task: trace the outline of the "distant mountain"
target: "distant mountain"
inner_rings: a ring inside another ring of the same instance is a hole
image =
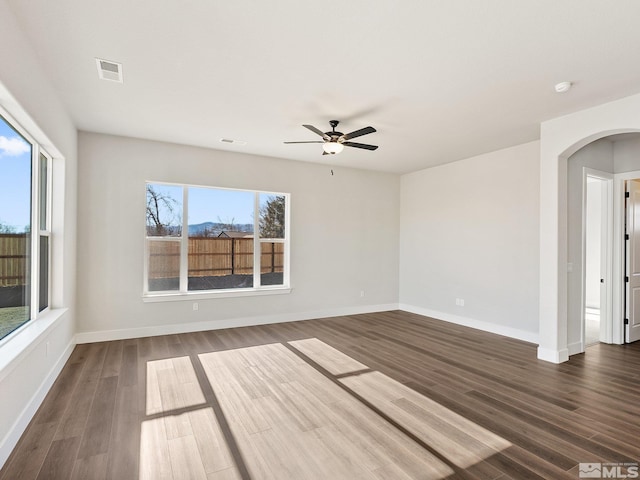
[[[226,224],[215,222],[205,222],[200,224],[188,225],[188,232],[189,236],[197,236],[207,234],[207,236],[218,236],[223,231],[237,231],[253,233],[253,224],[234,224],[233,228],[229,228],[228,224]]]

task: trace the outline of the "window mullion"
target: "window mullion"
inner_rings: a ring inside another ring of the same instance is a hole
[[[261,285],[261,246],[260,242],[259,219],[260,196],[259,192],[254,192],[254,227],[253,225],[254,232],[253,238],[254,236],[253,248],[254,252],[253,261],[253,284],[254,288],[259,288]]]
[[[183,192],[182,225],[180,252],[180,284],[179,291],[185,293],[188,291],[188,246],[189,237],[188,228],[188,187],[184,186],[182,188]]]

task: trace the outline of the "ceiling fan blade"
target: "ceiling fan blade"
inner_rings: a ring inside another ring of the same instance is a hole
[[[330,140],[330,137],[326,134],[320,130],[315,127],[311,125],[304,125],[302,126],[308,129],[317,134],[326,140]]]
[[[369,126],[344,135],[343,134],[342,139],[347,140],[364,135],[376,132],[376,129],[370,126]]]
[[[284,144],[302,144],[315,143],[319,143],[321,144],[326,142],[322,141],[285,141]]]
[[[346,146],[364,149],[371,150],[375,150],[379,147],[378,146],[353,142],[343,142],[342,144]]]

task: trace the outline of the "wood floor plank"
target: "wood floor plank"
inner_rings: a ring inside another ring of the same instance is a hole
[[[42,480],[65,479],[70,478],[74,467],[76,457],[80,443],[80,437],[72,437],[53,441],[37,477],[37,480]]]
[[[334,375],[340,375],[368,369],[368,367],[349,356],[339,351],[327,344],[315,338],[287,342],[292,346],[320,365]]]
[[[169,446],[167,438],[164,419],[162,417],[143,421],[141,427],[140,454],[140,463],[139,480],[173,480],[173,475],[169,451]]]
[[[206,480],[207,476],[194,435],[188,435],[169,439],[168,444],[172,470],[174,480]]]
[[[71,480],[103,480],[107,478],[107,463],[108,455],[105,453],[75,460],[74,467],[71,476]],[[127,477],[119,477],[123,479]]]
[[[241,480],[242,477],[238,473],[237,469],[233,468],[228,469],[215,472],[207,473],[207,480]]]
[[[49,423],[61,421],[64,414],[67,409],[72,398],[73,392],[82,374],[83,366],[81,363],[70,363],[61,373],[49,392],[47,404],[36,413],[36,422],[41,423]]]
[[[38,423],[32,422],[7,461],[4,468],[0,472],[0,480],[11,480],[15,479],[28,480],[36,479],[56,433],[57,423]]]
[[[95,396],[83,435],[82,440],[78,454],[78,458],[85,458],[108,452],[112,426],[115,402],[117,383],[117,377],[100,378]]]
[[[137,478],[139,470],[140,426],[140,417],[137,404],[138,398],[137,387],[118,384],[116,395],[113,424],[111,435],[106,478],[113,479],[133,479]]]
[[[106,352],[106,344],[97,343],[89,345],[86,354],[81,374],[57,430],[55,440],[66,438],[77,437],[81,437],[84,431],[98,384],[103,365]],[[46,401],[47,408],[51,399],[48,395]]]
[[[122,365],[123,350],[124,342],[122,341],[115,341],[107,343],[107,351],[106,353],[101,376],[103,377],[118,376]]]
[[[124,345],[123,350],[122,365],[121,372],[119,376],[119,382],[124,386],[135,386],[138,382],[138,354],[139,346],[134,344],[135,345]],[[139,341],[142,345],[143,340]]]

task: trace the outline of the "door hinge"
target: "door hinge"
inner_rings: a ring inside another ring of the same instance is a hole
[[[627,276],[625,276],[625,283],[628,283],[629,281],[629,277]]]
[[[629,198],[630,196],[630,192],[625,192],[625,198]]]
[[[629,324],[629,320],[630,319],[626,318],[624,320],[624,325],[628,325]]]
[[[625,234],[625,240],[629,240],[630,239],[629,234]]]

